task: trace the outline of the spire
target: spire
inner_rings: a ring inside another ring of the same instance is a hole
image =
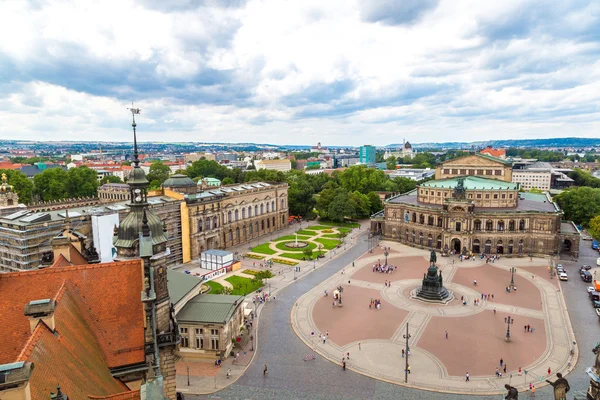
[[[147,237],[150,235],[150,229],[148,224],[148,220],[146,210],[146,208],[143,209],[142,224],[142,236]]]
[[[133,108],[133,104],[132,103],[132,108],[129,108],[132,114],[132,119],[133,119],[132,123],[134,138],[134,161],[135,167],[139,167],[139,162],[137,145],[136,130],[135,114],[140,114],[141,110],[138,108]]]

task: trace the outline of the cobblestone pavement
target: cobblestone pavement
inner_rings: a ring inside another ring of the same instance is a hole
[[[464,399],[466,396],[417,390],[380,381],[349,371],[342,371],[340,367],[319,356],[313,361],[302,361],[307,352],[307,346],[297,338],[290,326],[290,311],[298,298],[360,256],[367,248],[367,242],[363,236],[361,241],[349,251],[279,292],[277,302],[268,304],[260,318],[259,335],[259,350],[254,361],[243,376],[228,388],[210,395],[200,396],[185,396],[189,399],[321,399],[370,399],[381,400],[394,399],[435,400],[440,399],[455,400]],[[600,338],[599,321],[589,303],[585,289],[587,285],[578,278],[577,267],[585,263],[594,265],[598,254],[590,249],[590,242],[582,241],[579,262],[561,262],[567,267],[571,281],[561,284],[580,352],[578,363],[568,377],[573,391],[585,391],[590,381],[584,372],[587,367],[593,364],[594,356],[591,349]],[[551,398],[551,392],[548,386],[538,390],[536,398]],[[468,396],[470,400],[498,399],[500,396]],[[268,363],[269,371],[267,378],[262,375],[263,365]]]

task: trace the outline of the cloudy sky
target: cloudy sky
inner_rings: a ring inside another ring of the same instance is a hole
[[[412,142],[581,136],[598,137],[600,126],[600,0],[356,0],[189,0],[0,1],[0,137],[14,139],[65,140],[131,140],[127,107],[133,102],[143,110],[138,123],[142,140],[167,141],[255,142],[260,143],[346,145],[402,143],[403,137]]]

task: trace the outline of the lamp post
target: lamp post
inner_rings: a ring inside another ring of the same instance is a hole
[[[385,263],[386,267],[388,263],[387,261],[388,261],[389,250],[388,252],[388,247],[384,247]]]
[[[406,353],[405,356],[405,383],[407,383],[408,379],[408,369],[409,363],[408,365],[409,351],[409,347],[408,342],[411,336],[409,333],[408,329],[409,329],[408,323],[407,322],[406,329],[406,334],[402,335],[405,340]]]
[[[511,280],[510,285],[513,290],[514,288],[514,273],[516,272],[516,268],[515,267],[511,267],[510,269],[511,273]]]
[[[313,260],[313,269],[316,269],[316,255],[315,258]]]
[[[511,318],[509,315],[506,320],[507,324],[506,342],[510,342],[510,325],[514,324],[514,318]]]
[[[296,280],[296,272],[297,268],[298,267],[294,266],[294,272],[293,270],[294,274],[293,279]]]
[[[190,382],[189,369],[190,369],[188,365],[186,368],[187,372],[187,386],[190,386]]]

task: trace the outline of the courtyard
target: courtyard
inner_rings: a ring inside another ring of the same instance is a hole
[[[482,394],[501,394],[506,382],[524,391],[531,383],[537,387],[545,385],[545,378],[554,379],[557,371],[567,374],[575,363],[577,355],[570,355],[573,333],[558,280],[550,278],[548,268],[551,264],[550,259],[504,258],[488,263],[478,258],[461,262],[457,257],[439,258],[437,264],[444,278],[444,284],[455,298],[446,304],[428,303],[412,298],[411,293],[418,288],[429,265],[429,252],[391,242],[381,242],[382,246],[388,246],[388,264],[397,267],[393,273],[373,272],[373,265],[384,262],[386,256],[380,246],[363,256],[314,288],[299,299],[292,311],[292,326],[299,338],[318,353],[333,362],[341,364],[343,355],[350,353],[346,368],[364,375],[395,384],[404,384],[406,357],[402,358],[402,351],[410,350],[408,361],[410,368],[407,385],[416,388],[457,393]],[[333,305],[332,291],[342,286],[343,306]],[[514,281],[517,290],[505,291],[511,280],[511,268],[515,268]],[[510,342],[506,341],[509,315],[514,322],[510,327]],[[369,307],[373,300],[378,300],[382,308]],[[407,324],[410,337],[406,349]],[[323,333],[327,338],[324,344],[319,338]],[[467,371],[471,377],[468,383],[465,378]],[[325,289],[331,295],[324,297]],[[503,376],[496,376],[497,369]]]

